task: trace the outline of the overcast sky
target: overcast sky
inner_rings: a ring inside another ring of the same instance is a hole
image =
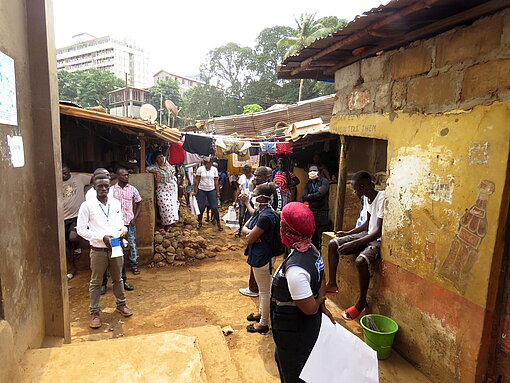
[[[388,1],[386,0],[295,0],[291,1],[265,0],[250,1],[212,0],[90,0],[86,1],[68,0],[53,0],[55,23],[56,46],[61,47],[71,43],[73,35],[85,32],[98,37],[109,35],[120,38],[127,37],[131,38],[148,53],[150,78],[160,69],[184,76],[198,74],[200,65],[208,51],[229,42],[233,42],[252,47],[259,32],[264,28],[279,25],[295,26],[294,17],[304,13],[317,13],[317,17],[328,16],[336,16],[350,21],[357,15]]]

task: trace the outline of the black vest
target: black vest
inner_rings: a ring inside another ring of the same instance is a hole
[[[309,272],[311,279],[311,289],[315,298],[318,294],[321,285],[320,272],[317,265],[320,254],[313,244],[307,252],[299,252],[295,250],[287,257],[278,270],[275,275],[272,282],[271,295],[272,298],[280,302],[291,302],[292,298],[290,293],[285,275],[287,269],[292,266],[298,266]]]

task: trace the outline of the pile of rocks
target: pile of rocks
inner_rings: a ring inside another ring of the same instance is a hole
[[[163,267],[169,264],[173,264],[180,265],[188,259],[203,259],[207,257],[213,257],[217,254],[213,251],[207,251],[207,242],[203,237],[199,236],[197,231],[190,228],[183,224],[182,226],[173,226],[170,232],[155,232],[154,238],[155,250],[153,261],[148,267]]]

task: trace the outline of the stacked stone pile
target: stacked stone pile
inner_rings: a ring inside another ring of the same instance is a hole
[[[244,243],[236,239],[235,244],[229,244],[228,238],[223,231],[219,237],[215,225],[210,227],[215,234],[211,235],[204,225],[204,229],[200,232],[196,229],[197,219],[191,215],[187,209],[180,209],[180,220],[172,226],[169,232],[157,231],[154,234],[154,254],[152,262],[148,266],[149,268],[156,267],[164,267],[169,265],[178,266],[198,260],[215,257],[219,253],[224,253],[230,251],[241,251],[244,247]]]

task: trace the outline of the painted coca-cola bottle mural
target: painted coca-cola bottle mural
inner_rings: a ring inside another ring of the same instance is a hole
[[[479,247],[488,230],[487,217],[486,213],[488,200],[490,196],[495,190],[495,184],[491,181],[485,180],[480,183],[478,190],[478,196],[475,204],[461,217],[457,232],[452,242],[449,253],[440,270],[440,274],[454,284],[458,291],[464,294],[466,287],[466,281],[471,271],[473,265],[477,259]]]

